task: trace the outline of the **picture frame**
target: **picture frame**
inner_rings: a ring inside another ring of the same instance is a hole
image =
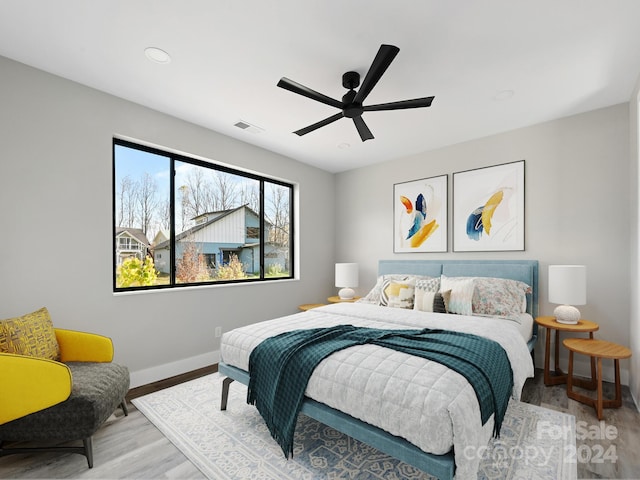
[[[393,191],[394,225],[394,253],[419,252],[447,252],[448,234],[448,174],[394,184]]]
[[[453,173],[453,252],[477,251],[523,251],[525,247],[525,159],[498,165]]]

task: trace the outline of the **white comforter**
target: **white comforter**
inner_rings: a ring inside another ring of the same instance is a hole
[[[372,345],[363,345],[349,348],[332,354],[320,363],[312,375],[305,394],[309,397],[407,440],[426,452],[443,454],[455,448],[456,479],[476,479],[480,459],[476,452],[490,440],[493,430],[493,416],[485,425],[481,425],[479,404],[473,388],[463,376],[436,362]],[[290,330],[323,327],[344,324],[376,328],[440,328],[476,334],[499,342],[506,351],[511,362],[514,381],[513,398],[518,400],[527,377],[533,376],[534,371],[529,351],[514,322],[497,319],[423,312],[354,303],[334,304],[236,329],[226,333],[222,336],[221,361],[247,371],[250,352],[265,338]]]

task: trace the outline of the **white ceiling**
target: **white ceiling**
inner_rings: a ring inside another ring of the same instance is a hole
[[[0,55],[132,101],[335,173],[610,105],[628,101],[640,72],[640,0],[631,0],[203,0],[0,0]],[[397,45],[399,53],[364,105],[435,95],[431,108],[363,113],[363,117],[376,139],[362,143],[351,120],[346,118],[301,137],[290,133],[337,113],[337,109],[276,87],[278,80],[284,76],[338,100],[346,91],[341,84],[342,73],[353,69],[364,76],[381,43]],[[170,53],[172,61],[163,65],[149,62],[143,50],[152,45]],[[265,130],[255,135],[232,126],[241,119]],[[514,91],[512,98],[499,99],[504,91]]]

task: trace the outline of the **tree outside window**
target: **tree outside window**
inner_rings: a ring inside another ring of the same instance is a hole
[[[114,290],[166,288],[198,284],[240,282],[293,278],[292,206],[293,188],[291,184],[139,145],[114,138],[113,221],[114,235],[121,235],[114,242]],[[146,272],[132,282],[132,272],[143,272],[142,268],[124,271],[117,257],[124,243],[129,242],[132,235],[144,248],[146,255],[138,256]],[[131,235],[125,238],[123,231]],[[155,274],[149,276],[150,268]]]

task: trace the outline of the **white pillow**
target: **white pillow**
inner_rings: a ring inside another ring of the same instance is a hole
[[[444,275],[441,275],[440,288],[440,292],[451,291],[448,306],[447,306],[449,313],[455,313],[465,315],[472,315],[472,303],[475,285],[474,284],[474,279],[470,277],[448,277]]]

